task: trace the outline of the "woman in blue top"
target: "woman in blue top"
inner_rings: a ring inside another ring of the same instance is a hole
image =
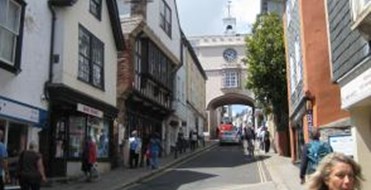
[[[151,135],[150,141],[149,143],[150,157],[150,161],[151,169],[158,169],[159,165],[159,154],[162,148],[161,146],[161,142],[159,133],[155,132],[155,133]]]

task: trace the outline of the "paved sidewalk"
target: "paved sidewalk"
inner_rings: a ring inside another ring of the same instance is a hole
[[[50,187],[43,187],[42,190],[94,190],[98,189],[111,190],[115,190],[122,189],[129,186],[142,179],[147,178],[157,173],[161,172],[170,167],[182,161],[190,158],[197,155],[207,149],[215,147],[219,143],[216,141],[207,141],[205,147],[199,147],[193,152],[188,149],[186,153],[180,154],[179,153],[178,158],[175,159],[173,154],[160,158],[160,165],[159,169],[153,170],[144,167],[134,168],[136,169],[123,168],[123,167],[115,169],[109,172],[102,174],[98,180],[89,183],[85,182],[84,178],[73,181],[66,183],[60,183],[56,182]]]
[[[266,154],[262,153],[261,155],[266,155],[270,157],[263,161],[267,167],[274,183],[277,190],[305,190],[304,186],[300,184],[299,174],[300,172],[300,168],[291,163],[291,158],[287,157],[280,156],[272,152],[270,152]]]

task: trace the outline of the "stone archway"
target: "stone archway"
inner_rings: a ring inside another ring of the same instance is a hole
[[[216,127],[218,126],[219,122],[218,123],[217,113],[216,109],[221,106],[233,104],[240,104],[252,107],[253,113],[255,113],[255,101],[251,94],[243,91],[239,91],[241,92],[228,92],[221,95],[217,96],[212,99],[207,103],[206,110],[208,114],[208,123],[209,137],[211,138],[215,138],[216,136]]]

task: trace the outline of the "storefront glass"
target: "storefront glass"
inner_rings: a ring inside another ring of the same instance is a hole
[[[28,126],[24,124],[9,121],[0,119],[0,128],[4,133],[4,143],[6,146],[8,154],[8,159],[7,157],[10,179],[6,181],[6,186],[18,185],[17,172],[16,173],[17,170],[18,158],[21,152],[26,149],[27,139]]]
[[[69,137],[69,154],[68,154],[70,158],[80,158],[82,152],[83,142],[84,141],[86,132],[85,133],[86,125],[86,119],[85,117],[77,116],[70,116],[69,122],[70,126],[69,132],[70,136]]]
[[[109,121],[101,119],[96,117],[89,116],[83,115],[85,116],[71,116],[69,126],[70,126],[69,133],[70,137],[69,138],[69,158],[80,158],[83,150],[84,141],[88,136],[92,137],[97,146],[97,158],[108,158],[109,154],[109,142],[108,138],[109,130],[109,125],[110,125]]]

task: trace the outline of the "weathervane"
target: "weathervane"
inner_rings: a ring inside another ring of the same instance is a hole
[[[231,12],[230,8],[231,10],[231,5],[232,1],[230,0],[228,2],[228,17],[232,17],[231,16],[230,10]]]

